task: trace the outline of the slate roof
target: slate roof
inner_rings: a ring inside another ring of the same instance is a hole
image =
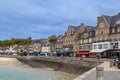
[[[72,33],[75,33],[78,29],[80,26],[74,26],[70,25],[70,29]]]
[[[111,16],[103,15],[108,23],[110,27],[112,27],[116,25],[116,21],[119,20],[120,20],[120,13],[116,14],[118,15]]]
[[[89,32],[94,31],[95,31],[95,27],[91,26],[85,26],[88,28]]]

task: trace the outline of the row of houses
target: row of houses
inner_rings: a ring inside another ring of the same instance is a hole
[[[67,31],[65,33],[63,40],[63,45],[62,43],[64,51],[70,55],[70,53],[72,53],[76,55],[77,56],[85,55],[88,56],[95,56],[99,54],[101,57],[105,57],[109,58],[111,57],[120,56],[120,13],[119,13],[116,15],[110,16],[106,15],[102,15],[98,17],[97,18],[97,24],[94,28],[94,26],[90,26],[86,25],[83,23],[82,23],[78,26],[69,25]]]
[[[49,39],[40,39],[38,40],[33,40],[31,44],[21,45],[17,45],[17,44],[5,47],[0,47],[0,53],[3,54],[13,54],[14,53],[19,54],[23,55],[21,54],[26,53],[27,56],[27,53],[31,54],[31,55],[35,52],[50,52],[50,44],[48,40]]]
[[[40,41],[38,40],[34,40],[33,44],[30,45],[34,47],[33,49],[35,50],[35,47],[36,49],[37,51],[37,48],[40,49],[41,52],[46,51],[51,53],[56,52],[60,52],[64,54],[62,55],[69,56],[82,56],[82,55],[90,57],[95,57],[96,55],[100,55],[101,57],[105,57],[109,58],[117,56],[120,56],[120,13],[117,14],[112,16],[104,15],[102,15],[97,17],[97,25],[95,26],[90,26],[83,23],[77,26],[72,25],[68,25],[68,28],[64,34],[62,35],[57,36],[58,40],[58,41],[55,45],[54,49],[52,49],[50,43],[48,39],[44,39]],[[38,47],[35,46],[40,46]]]
[[[17,51],[21,52],[24,51],[29,52],[27,53],[32,53],[36,51],[41,52],[50,52],[48,53],[61,52],[63,55],[68,56],[80,56],[85,55],[83,56],[93,57],[99,54],[101,57],[105,57],[109,58],[117,56],[120,56],[120,13],[117,14],[112,16],[104,15],[102,15],[98,17],[97,18],[97,25],[95,26],[90,26],[83,23],[77,26],[72,25],[68,25],[68,28],[64,34],[62,35],[57,36],[58,40],[58,42],[54,45],[54,49],[51,45],[48,39],[33,40],[32,44],[28,45],[25,45],[20,48],[20,47],[21,46],[17,47]]]

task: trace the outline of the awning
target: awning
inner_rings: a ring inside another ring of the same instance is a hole
[[[89,52],[89,51],[80,51],[75,54],[85,55],[90,53]]]
[[[103,49],[99,50],[101,49],[97,49],[95,50],[91,50],[90,53],[100,53],[106,51],[108,49]]]

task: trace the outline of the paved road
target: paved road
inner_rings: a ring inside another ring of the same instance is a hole
[[[117,69],[117,67],[110,67],[110,62],[106,61],[108,62],[105,62],[99,66],[104,67],[104,73],[103,71],[104,75],[103,73],[104,77],[103,75],[104,79],[105,80],[120,80],[120,69]],[[93,69],[83,74],[74,80],[96,80],[96,68]]]
[[[120,71],[104,71],[104,80],[120,80]],[[96,72],[94,72],[92,73],[83,79],[81,80],[96,80]]]

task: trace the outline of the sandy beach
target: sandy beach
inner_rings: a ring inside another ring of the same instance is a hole
[[[0,57],[0,66],[6,66],[4,65],[8,66],[12,66],[23,67],[31,67],[20,62],[15,58],[8,58]]]

